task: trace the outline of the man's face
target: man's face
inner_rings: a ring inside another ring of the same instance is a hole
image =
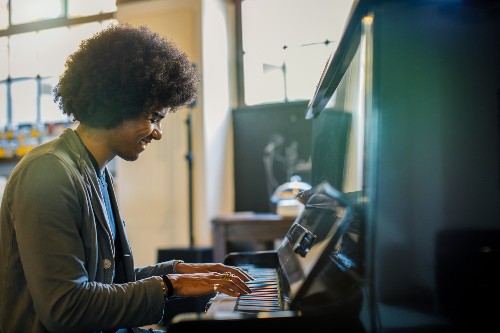
[[[118,156],[127,161],[134,161],[138,159],[140,153],[144,151],[149,143],[153,140],[160,140],[162,137],[161,123],[167,112],[166,108],[165,110],[152,112],[151,114],[146,115],[142,115],[138,118],[127,120],[117,127],[111,130],[109,138],[110,147],[114,155]]]

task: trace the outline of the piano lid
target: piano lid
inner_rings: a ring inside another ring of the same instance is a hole
[[[360,40],[360,28],[359,24],[346,24],[342,37],[338,46],[330,56],[325,66],[313,96],[309,102],[306,114],[306,119],[311,119],[321,112],[325,108],[327,104],[341,80],[353,56],[355,51],[354,47],[357,46]],[[356,22],[363,12],[363,8],[367,5],[365,2],[353,1],[351,10],[346,21],[348,23],[352,21]]]

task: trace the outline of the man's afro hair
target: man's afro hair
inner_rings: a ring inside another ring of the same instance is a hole
[[[114,24],[81,43],[77,51],[69,56],[65,65],[65,70],[54,90],[54,99],[63,113],[82,123],[94,128],[113,128],[125,120],[135,118],[142,114],[166,109],[170,112],[174,112],[180,108],[193,102],[198,94],[199,78],[195,67],[184,53],[171,42],[143,26],[137,28],[127,24]]]

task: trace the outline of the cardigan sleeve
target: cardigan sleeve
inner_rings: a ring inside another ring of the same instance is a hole
[[[148,277],[161,275],[164,274],[169,274],[173,273],[173,264],[175,260],[170,260],[168,261],[159,263],[155,265],[141,267],[137,267],[135,270],[137,278],[138,279],[143,279]]]

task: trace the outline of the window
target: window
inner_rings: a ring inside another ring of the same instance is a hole
[[[238,93],[240,106],[310,100],[313,95],[318,81],[331,53],[335,50],[354,0],[235,0],[236,4],[239,33],[238,44]]]
[[[44,134],[39,132],[54,128],[49,124],[68,123],[68,118],[59,110],[53,99],[52,90],[63,71],[66,58],[78,48],[80,42],[115,21],[113,17],[116,10],[116,0],[0,0],[0,131],[2,142],[0,149],[0,157],[11,157],[21,150],[17,149],[25,138],[36,134],[39,142]],[[4,151],[6,146],[17,148]]]

